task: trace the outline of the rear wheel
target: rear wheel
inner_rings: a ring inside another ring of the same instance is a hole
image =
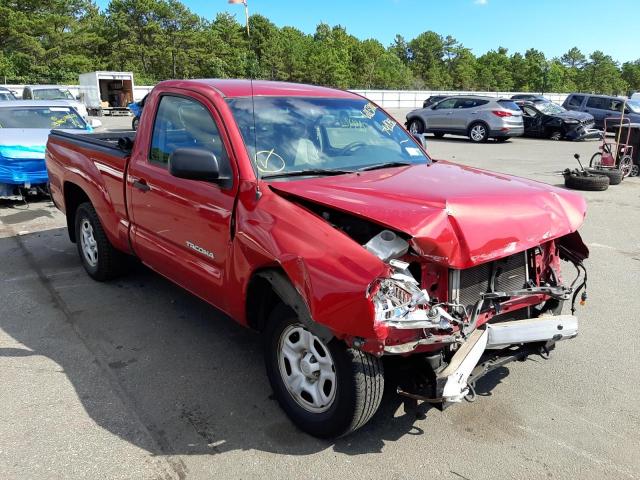
[[[640,167],[639,165],[634,163],[632,166],[631,171],[629,175],[631,177],[635,177],[640,175]]]
[[[307,329],[300,321],[294,311],[284,304],[278,304],[271,314],[265,332],[265,360],[268,376],[275,395],[280,405],[293,422],[302,430],[317,437],[330,438],[347,434],[363,426],[377,411],[382,397],[384,382],[382,363],[379,359],[361,351],[349,348],[339,340],[333,339],[326,343]]]
[[[409,132],[414,135],[424,133],[425,126],[423,121],[417,118],[415,118],[409,121]]]
[[[140,121],[139,117],[134,117],[132,121],[132,130],[137,131],[139,125],[139,121]]]
[[[592,168],[597,168],[601,166],[602,158],[602,153],[600,152],[596,152],[591,158],[589,166]]]
[[[75,235],[78,252],[83,266],[89,275],[95,280],[102,281],[114,278],[123,273],[127,259],[125,255],[114,248],[109,241],[93,206],[88,201],[78,206],[75,217]]]
[[[632,158],[628,155],[623,157],[620,161],[619,168],[623,175],[623,177],[629,177],[633,169],[634,164]]]
[[[473,124],[469,127],[469,137],[473,142],[478,143],[482,143],[488,141],[489,131],[487,125],[483,123],[478,122]]]

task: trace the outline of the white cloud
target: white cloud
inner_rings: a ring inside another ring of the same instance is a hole
[[[488,4],[488,0],[474,0],[474,4],[479,5],[486,5]]]

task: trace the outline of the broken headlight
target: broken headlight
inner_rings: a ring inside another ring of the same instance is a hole
[[[398,329],[422,329],[426,328],[447,329],[451,328],[450,317],[439,307],[431,308],[428,293],[420,288],[418,283],[411,275],[406,268],[407,264],[393,259],[390,263],[394,271],[390,277],[378,279],[371,284],[368,291],[368,296],[372,301],[375,312],[375,322]]]

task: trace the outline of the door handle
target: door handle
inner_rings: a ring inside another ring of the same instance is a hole
[[[133,182],[133,187],[134,187],[144,192],[149,191],[151,188],[144,179],[140,179]]]

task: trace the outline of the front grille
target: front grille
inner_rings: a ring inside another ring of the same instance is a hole
[[[470,313],[472,307],[480,298],[480,294],[492,291],[513,291],[525,287],[528,278],[527,269],[527,255],[525,251],[508,257],[467,269],[450,271],[450,301],[463,304]]]

